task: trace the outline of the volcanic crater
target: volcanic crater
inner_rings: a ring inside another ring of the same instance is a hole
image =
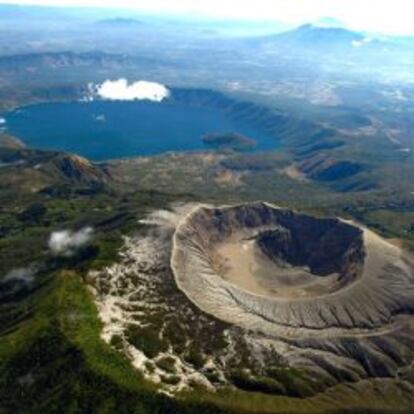
[[[212,206],[188,203],[173,205],[168,209],[153,211],[139,221],[146,230],[136,237],[126,238],[119,262],[89,275],[104,328],[102,338],[109,343],[116,341],[135,367],[150,380],[176,391],[201,385],[211,389],[232,385],[242,389],[257,390],[279,394],[309,396],[346,382],[346,390],[366,388],[369,379],[390,379],[394,381],[411,377],[414,358],[414,263],[411,254],[356,223],[334,218],[313,217],[263,202],[257,202],[230,206]],[[297,373],[294,381],[284,375],[292,370]],[[174,361],[174,372],[161,361]],[[274,382],[275,366],[283,375]],[[269,382],[275,386],[269,390]]]
[[[336,333],[340,330],[361,334],[387,328],[398,319],[398,315],[413,309],[414,303],[412,292],[413,280],[411,259],[398,248],[368,230],[337,218],[319,218],[301,214],[266,203],[258,202],[228,207],[197,207],[182,219],[174,234],[171,266],[178,286],[192,302],[204,311],[226,321],[249,329],[258,330],[271,334],[288,336],[320,333],[323,328],[325,334]]]

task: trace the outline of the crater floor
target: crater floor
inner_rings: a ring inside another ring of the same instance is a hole
[[[222,261],[221,268],[218,273],[223,279],[239,287],[244,290],[258,295],[281,298],[292,299],[303,297],[323,295],[342,286],[339,273],[333,273],[324,277],[316,277],[307,266],[296,267],[284,262],[279,264],[272,261],[259,249],[253,240],[246,239],[241,235],[217,247],[217,252]]]

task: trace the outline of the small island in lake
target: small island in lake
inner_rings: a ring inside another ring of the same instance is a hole
[[[253,150],[256,146],[256,141],[250,138],[240,134],[236,133],[228,132],[223,133],[211,133],[203,136],[202,140],[205,145],[210,146],[216,149],[221,150],[245,151],[249,151]]]

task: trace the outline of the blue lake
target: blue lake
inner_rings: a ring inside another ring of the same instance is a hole
[[[278,142],[258,128],[236,119],[219,110],[172,103],[158,103],[147,101],[124,102],[118,101],[95,101],[93,102],[43,103],[20,108],[5,115],[7,132],[23,140],[28,146],[36,148],[62,150],[79,154],[95,161],[143,155],[153,155],[171,151],[194,151],[207,149],[200,138],[207,133],[235,132],[249,137],[257,141],[256,151],[274,150],[279,146]]]

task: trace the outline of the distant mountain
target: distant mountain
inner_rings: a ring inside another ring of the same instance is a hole
[[[340,27],[321,27],[310,24],[306,24],[294,30],[266,38],[268,41],[272,41],[286,46],[295,47],[303,47],[324,48],[351,47],[359,42],[364,42],[366,37],[363,34],[345,29]]]
[[[342,76],[346,73],[364,77],[376,77],[383,80],[396,79],[406,82],[413,78],[412,71],[414,59],[414,36],[400,37],[353,31],[343,27],[323,27],[312,24],[306,24],[295,29],[281,33],[275,33],[266,36],[245,38],[234,45],[244,51],[247,55],[260,57],[267,62],[274,62],[277,68],[296,70],[300,73],[304,71],[327,74],[337,73]],[[328,19],[327,23],[335,23]]]

